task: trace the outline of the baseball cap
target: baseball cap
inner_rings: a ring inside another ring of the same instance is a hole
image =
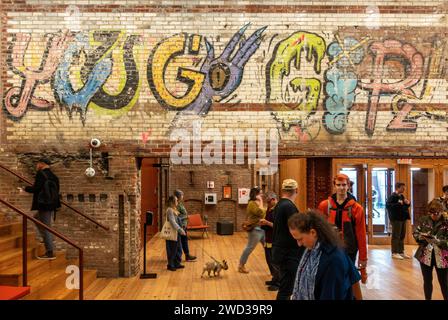
[[[293,179],[284,179],[282,183],[282,189],[285,190],[293,190],[298,188],[298,183]]]

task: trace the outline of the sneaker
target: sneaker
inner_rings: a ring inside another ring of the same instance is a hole
[[[174,267],[177,269],[181,269],[186,267],[183,265],[179,265]]]
[[[177,268],[169,266],[168,265],[167,270],[172,271],[176,271],[177,269]]]
[[[246,273],[246,274],[250,272],[246,269],[245,268],[245,267],[240,265],[238,268],[238,272],[242,273]]]
[[[197,259],[197,257],[195,256],[189,255],[187,256],[186,257],[186,261],[193,261]]]
[[[56,258],[57,257],[52,254],[50,254],[46,253],[46,254],[35,257],[40,260],[55,260]]]
[[[278,291],[279,289],[279,287],[275,285],[271,285],[268,287],[268,291]]]
[[[411,259],[411,256],[408,255],[404,253],[399,254],[405,259]]]
[[[397,253],[393,253],[395,254],[392,254],[392,258],[395,259],[402,260],[404,259],[402,255]]]

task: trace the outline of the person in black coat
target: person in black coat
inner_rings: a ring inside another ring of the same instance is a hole
[[[392,228],[392,258],[397,259],[410,259],[411,257],[405,254],[404,249],[404,241],[406,234],[406,223],[410,218],[409,209],[410,205],[410,201],[404,197],[405,183],[397,182],[395,186],[395,190],[386,201],[386,206],[391,224]]]
[[[274,215],[272,245],[272,261],[274,265],[278,266],[278,281],[279,289],[276,300],[289,300],[293,291],[294,285],[294,281],[299,263],[305,248],[299,246],[289,231],[288,220],[291,216],[298,212],[298,210],[294,202],[298,194],[298,182],[292,179],[287,179],[282,181],[282,197],[275,207],[273,215]]]
[[[59,198],[59,179],[50,169],[51,162],[47,158],[43,158],[37,161],[36,168],[37,172],[33,186],[26,186],[21,189],[33,194],[33,197],[31,210],[38,210],[34,217],[51,228],[51,221],[54,216],[56,209],[60,208],[61,204]],[[53,235],[45,229],[37,225],[37,227],[45,245],[46,250],[45,254],[37,257],[38,259],[45,260],[55,260],[53,240]]]

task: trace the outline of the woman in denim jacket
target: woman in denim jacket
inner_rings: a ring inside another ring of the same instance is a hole
[[[425,300],[431,300],[433,288],[432,279],[433,267],[435,267],[438,279],[444,300],[448,300],[448,220],[447,216],[443,214],[444,209],[439,199],[433,199],[428,205],[428,215],[422,217],[413,235],[419,246],[414,257],[420,262],[424,283]]]

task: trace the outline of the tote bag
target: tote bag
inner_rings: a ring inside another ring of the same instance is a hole
[[[177,241],[177,236],[178,238],[177,232],[178,231],[174,229],[171,224],[168,220],[168,218],[167,218],[164,224],[160,233],[160,236],[161,238],[166,240]]]

